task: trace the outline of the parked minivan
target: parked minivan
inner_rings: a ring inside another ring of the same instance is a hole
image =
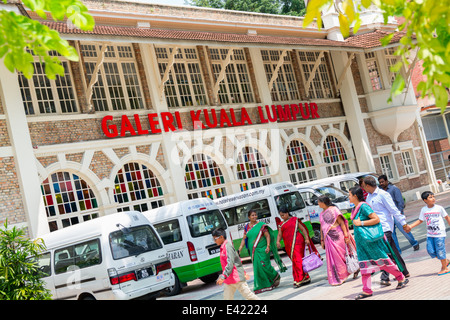
[[[277,232],[277,227],[275,218],[279,216],[279,210],[281,206],[286,206],[292,215],[302,219],[302,221],[307,227],[312,237],[313,231],[307,209],[302,197],[294,185],[289,182],[282,182],[248,190],[237,194],[230,195],[214,200],[224,215],[230,230],[234,246],[237,250],[241,243],[243,237],[245,224],[249,221],[248,217],[248,213],[251,209],[257,212],[259,221],[263,221],[268,224],[270,228]],[[248,250],[242,250],[241,257],[245,257],[249,255]]]
[[[218,273],[222,270],[220,262],[220,247],[214,243],[212,232],[215,228],[222,228],[227,230],[228,226],[221,212],[214,202],[209,198],[200,198],[198,199],[186,200],[144,212],[143,214],[150,220],[160,236],[171,260],[175,282],[173,286],[167,290],[167,295],[174,295],[178,294],[186,283],[199,278],[206,283],[214,282],[218,277]]]
[[[101,217],[52,232],[42,236],[47,251],[41,255],[38,261],[46,286],[51,292],[54,299],[100,300],[124,300],[145,297],[149,298],[158,296],[159,292],[173,285],[174,281],[171,270],[171,265],[166,251],[159,236],[148,220],[139,212],[122,212]]]
[[[302,184],[296,186],[304,200],[310,217],[310,221],[315,234],[311,237],[314,243],[320,243],[320,213],[322,210],[318,204],[318,198],[322,195],[328,196],[333,203],[339,208],[343,215],[349,222],[349,226],[352,227],[351,214],[352,205],[349,201],[347,193],[333,186],[333,185],[318,183],[314,182]]]
[[[355,173],[351,173],[320,179],[313,182],[318,183],[326,185],[332,185],[337,188],[343,191],[348,193],[349,189],[355,186],[355,185],[359,185],[359,180],[367,176],[373,176],[376,180],[378,184],[378,179],[376,174],[369,172],[359,172]]]

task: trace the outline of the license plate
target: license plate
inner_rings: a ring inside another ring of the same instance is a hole
[[[151,267],[142,269],[136,271],[137,279],[141,279],[146,278],[152,275],[153,275],[153,271]]]
[[[210,255],[211,255],[215,254],[220,253],[220,248],[218,245],[217,247],[209,248],[208,250]]]

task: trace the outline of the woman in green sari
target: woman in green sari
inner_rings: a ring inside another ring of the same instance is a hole
[[[280,257],[276,245],[276,238],[272,229],[268,225],[263,222],[257,222],[258,217],[256,212],[251,210],[248,214],[249,220],[250,220],[244,228],[244,234],[239,251],[240,252],[246,240],[247,243],[254,269],[254,292],[257,294],[263,292],[272,290],[279,285],[281,277],[272,265],[270,257],[271,252],[281,272],[285,272],[287,270]]]

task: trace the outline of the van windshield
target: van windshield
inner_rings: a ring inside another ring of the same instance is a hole
[[[283,206],[284,206],[291,212],[299,210],[305,208],[305,204],[303,199],[298,191],[288,193],[284,194],[275,196],[274,199],[277,205],[277,210],[278,210]]]
[[[199,213],[187,216],[187,221],[192,238],[199,237],[211,234],[214,229],[219,228],[227,229],[227,226],[222,214],[217,208],[216,210],[212,210]]]
[[[162,248],[162,244],[152,228],[146,224],[138,227],[127,228],[123,228],[117,231],[110,233],[109,238],[113,259],[115,260],[131,256],[136,256],[142,253],[155,250]]]

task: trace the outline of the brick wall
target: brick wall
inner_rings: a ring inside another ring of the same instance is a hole
[[[0,225],[3,225],[6,219],[8,220],[8,224],[13,224],[25,222],[26,218],[22,201],[22,197],[20,187],[18,182],[16,169],[13,157],[0,157]]]

